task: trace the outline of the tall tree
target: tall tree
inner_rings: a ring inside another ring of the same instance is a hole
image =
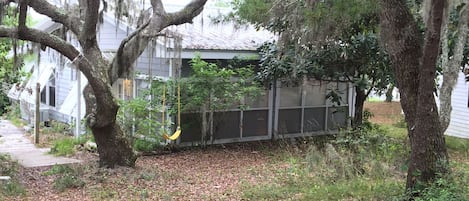
[[[313,77],[321,79],[346,79],[353,83],[356,92],[355,101],[355,114],[352,122],[354,127],[359,127],[362,123],[363,105],[371,91],[379,92],[383,91],[394,81],[392,72],[388,70],[389,66],[387,55],[379,45],[376,32],[379,22],[376,2],[367,0],[347,1],[343,0],[313,1],[297,1],[291,0],[281,4],[275,1],[245,0],[235,0],[233,4],[235,11],[226,18],[242,23],[248,22],[280,34],[277,48],[262,49],[261,55],[268,57],[262,60],[263,71],[268,71],[272,72],[259,74],[262,80],[270,81],[274,79],[300,79],[304,77]],[[276,56],[268,52],[275,49]]]
[[[443,14],[446,4],[446,0],[432,0],[429,6],[425,34],[422,34],[405,0],[381,0],[381,39],[390,56],[393,69],[396,76],[396,82],[401,94],[401,103],[408,126],[408,134],[411,146],[411,153],[406,186],[408,190],[414,190],[420,183],[424,186],[434,180],[438,174],[447,172],[448,157],[444,138],[439,121],[439,118],[433,93],[435,89],[435,78],[437,63],[437,59],[439,54],[440,36],[442,24]]]
[[[102,11],[99,9],[108,7],[105,0],[102,6],[100,0],[80,0],[78,6],[58,7],[45,0],[1,0],[0,5],[17,4],[19,12],[18,25],[14,27],[0,26],[0,37],[6,37],[39,43],[55,50],[70,60],[85,76],[89,83],[84,91],[87,124],[91,129],[97,144],[101,166],[112,167],[116,165],[127,166],[135,166],[136,157],[130,144],[124,136],[123,131],[115,119],[119,106],[111,91],[111,86],[117,79],[131,70],[132,65],[147,46],[149,41],[165,28],[171,25],[176,25],[191,22],[193,18],[201,12],[207,0],[193,0],[178,12],[167,13],[163,6],[162,0],[151,0],[151,9],[144,10],[140,16],[140,23],[137,29],[128,35],[121,43],[116,55],[111,62],[104,58],[97,41],[97,28]],[[64,27],[76,36],[80,47],[76,47],[61,38],[49,33],[28,27],[25,22],[28,8],[34,9],[37,13],[47,16]],[[130,1],[116,0],[112,2],[119,8],[126,8],[121,6],[124,1],[129,6]]]
[[[443,133],[448,127],[450,122],[452,109],[451,102],[453,89],[456,84],[458,76],[458,73],[461,69],[461,67],[468,63],[467,53],[469,28],[468,29],[469,21],[469,2],[465,1],[465,3],[452,0],[446,8],[444,19],[445,20],[443,33],[441,41],[442,50],[441,57],[441,64],[443,77],[443,81],[439,93],[440,105],[439,109],[440,115],[440,121]]]

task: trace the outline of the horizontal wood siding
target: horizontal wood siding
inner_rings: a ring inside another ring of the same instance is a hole
[[[134,70],[138,75],[138,73],[143,74],[149,74],[150,69],[149,69],[151,65],[151,74],[154,76],[159,76],[168,77],[170,69],[169,64],[169,59],[163,59],[159,58],[159,53],[154,53],[152,56],[151,52],[152,52],[150,48],[147,48],[137,60],[137,62]]]
[[[109,22],[105,20],[101,26],[100,25],[98,36],[98,43],[102,51],[115,51],[117,50],[119,46],[121,41],[127,36],[127,32],[124,31],[120,29],[116,29],[116,26],[110,22]]]
[[[453,109],[451,115],[451,121],[446,133],[448,135],[460,137],[469,138],[469,122],[468,124],[469,119],[468,96],[469,83],[465,82],[464,73],[459,73],[458,81],[452,95],[452,107]]]
[[[60,108],[71,89],[72,85],[71,83],[72,83],[71,79],[72,77],[71,73],[72,69],[68,67],[65,67],[60,70],[56,72],[56,95],[57,107],[59,107]]]

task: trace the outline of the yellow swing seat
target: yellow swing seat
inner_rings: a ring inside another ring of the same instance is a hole
[[[181,132],[182,132],[180,127],[178,126],[175,132],[170,136],[169,135],[165,133],[163,134],[163,138],[167,140],[175,140],[180,136]]]
[[[181,101],[180,99],[181,95],[180,88],[180,84],[178,81],[177,94],[177,111],[178,109],[177,118],[177,128],[175,132],[170,136],[165,132],[163,133],[162,137],[167,140],[171,140],[173,141],[177,139],[178,139],[181,134],[182,131],[180,126],[181,122],[181,111],[180,113],[181,107]],[[165,107],[166,99],[166,88],[167,87],[163,86],[163,99],[162,103],[163,107]],[[162,127],[164,131],[165,129],[164,130],[165,121],[165,108],[163,108],[162,117]]]

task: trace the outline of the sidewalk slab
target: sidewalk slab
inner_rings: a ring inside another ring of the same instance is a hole
[[[34,167],[38,167],[49,166],[57,164],[62,164],[79,163],[82,161],[75,159],[63,157],[56,157],[52,155],[47,154],[50,149],[39,148],[35,147],[30,140],[25,137],[24,132],[20,129],[14,126],[10,121],[6,120],[0,120],[0,153],[9,154],[13,159],[18,161],[20,165],[27,168]]]

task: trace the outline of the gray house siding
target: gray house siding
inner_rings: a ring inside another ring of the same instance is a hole
[[[154,51],[149,47],[148,47],[137,60],[135,65],[134,70],[136,74],[144,74],[148,75],[150,74],[153,76],[158,76],[169,77],[170,75],[170,64],[169,59],[165,58],[164,57],[164,53],[160,54],[160,52],[161,48],[156,47]]]
[[[447,135],[466,138],[469,138],[469,126],[468,122],[469,118],[468,95],[469,83],[466,83],[464,74],[460,71],[458,78],[458,80],[453,92],[452,96],[452,100],[451,104],[453,109],[451,115],[451,121],[449,126],[445,133]]]
[[[116,29],[116,26],[114,22],[109,17],[105,17],[105,19],[103,23],[99,28],[98,37],[98,42],[102,51],[115,51],[117,50],[119,46],[121,41],[128,35],[127,31],[123,30],[122,28]]]

